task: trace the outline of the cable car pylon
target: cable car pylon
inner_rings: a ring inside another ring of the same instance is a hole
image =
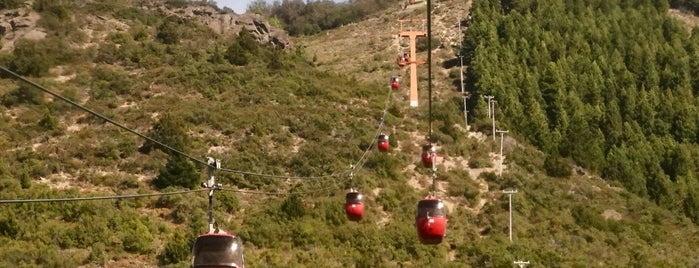
[[[191,267],[227,267],[244,268],[243,245],[242,241],[236,236],[220,230],[215,221],[213,215],[213,207],[214,191],[222,189],[222,185],[215,182],[215,171],[221,168],[220,160],[209,157],[207,157],[207,171],[209,178],[207,182],[202,183],[201,187],[209,189],[208,200],[208,223],[209,231],[197,237],[192,248],[192,262]]]
[[[400,26],[399,37],[408,37],[410,41],[409,40],[410,51],[409,55],[404,54],[404,55],[398,57],[397,64],[402,67],[410,64],[410,84],[409,99],[411,107],[418,107],[418,97],[417,86],[418,82],[417,67],[418,64],[424,64],[425,62],[416,60],[416,39],[419,37],[426,37],[427,35],[424,30],[415,30],[410,27],[406,27],[409,29],[403,29],[403,23],[425,22],[423,19],[406,19],[402,20],[398,20]],[[432,51],[428,51],[429,54]]]

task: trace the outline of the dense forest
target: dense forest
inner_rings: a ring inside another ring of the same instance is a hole
[[[663,1],[569,1],[550,3],[539,1],[475,1],[472,11],[473,22],[466,33],[464,51],[470,65],[468,76],[470,87],[478,94],[492,94],[498,101],[498,110],[518,135],[540,148],[553,159],[560,157],[568,158],[609,180],[618,181],[630,191],[675,211],[683,213],[695,222],[699,222],[699,175],[697,171],[699,144],[699,118],[696,95],[699,91],[699,28],[688,32],[678,21],[667,15],[669,4]],[[548,167],[550,175],[560,174],[554,159]]]
[[[693,95],[696,88],[696,38],[665,14],[670,4],[620,1],[474,1],[469,29],[465,32],[462,53],[468,61],[468,87],[472,95],[496,95],[499,126],[511,128],[504,174],[497,176],[491,159],[496,143],[463,129],[461,97],[442,92],[431,107],[434,140],[439,146],[439,196],[450,204],[448,233],[442,245],[430,246],[418,243],[414,223],[416,203],[430,192],[423,179],[432,172],[420,165],[419,154],[428,125],[427,109],[412,109],[384,83],[362,82],[353,74],[322,71],[300,43],[287,51],[261,44],[246,30],[234,36],[222,36],[200,23],[177,16],[189,5],[207,6],[207,1],[65,1],[37,0],[22,10],[22,1],[0,1],[0,6],[40,15],[35,25],[47,31],[44,39],[19,39],[0,54],[0,65],[38,84],[43,90],[0,70],[0,157],[0,201],[13,200],[169,193],[173,195],[112,200],[0,203],[0,267],[189,267],[191,244],[207,227],[207,192],[198,185],[206,179],[206,169],[197,159],[208,156],[220,159],[224,169],[214,173],[223,190],[215,192],[214,215],[219,227],[243,238],[247,267],[512,267],[512,260],[525,259],[540,267],[689,267],[697,264],[697,182],[693,155],[698,138]],[[384,22],[398,18],[397,1],[374,0],[332,5],[326,1],[285,1],[260,8],[289,31],[304,36],[376,15],[367,9],[349,21],[314,15],[341,13],[363,5],[384,12]],[[366,218],[359,222],[348,222],[343,210],[344,194],[352,186],[366,195]],[[474,130],[489,133],[485,104],[473,96],[470,104]],[[392,152],[382,154],[372,151],[376,130],[390,131]],[[514,240],[508,238],[508,202],[501,190],[518,188],[513,198]],[[395,67],[394,55],[375,55],[373,61]],[[443,13],[464,1],[441,1]],[[47,89],[79,104],[75,106],[47,93]],[[288,22],[282,15],[293,6],[299,7]],[[574,164],[582,166],[587,174],[570,173]],[[424,15],[424,7],[413,10]]]

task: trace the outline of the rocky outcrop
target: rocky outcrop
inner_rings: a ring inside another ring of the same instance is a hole
[[[272,26],[261,16],[257,14],[250,14],[248,13],[240,15],[230,11],[224,11],[218,10],[210,6],[190,6],[181,11],[176,12],[177,15],[200,22],[209,27],[216,32],[223,35],[236,35],[243,29],[250,33],[261,43],[284,49],[289,49],[292,45],[289,36],[285,31]]]
[[[15,41],[21,38],[36,40],[44,38],[46,34],[45,30],[35,25],[40,16],[35,12],[27,8],[19,8],[21,9],[7,10],[3,10],[0,19],[0,36],[2,39],[2,47],[0,51],[11,51],[14,47]]]

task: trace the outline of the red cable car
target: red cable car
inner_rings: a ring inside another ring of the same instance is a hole
[[[399,89],[399,81],[398,77],[392,77],[391,80],[391,88],[395,91]]]
[[[352,221],[358,221],[362,219],[364,215],[364,210],[363,195],[358,192],[354,190],[350,190],[346,195],[345,211],[349,220]]]
[[[192,249],[192,268],[244,268],[243,247],[242,241],[237,236],[221,232],[213,232],[200,235],[197,238]]]
[[[378,136],[377,146],[380,152],[386,152],[388,151],[390,146],[389,143],[389,136],[384,134],[382,134]]]
[[[403,67],[409,64],[410,62],[410,57],[406,54],[408,53],[404,53],[401,57],[400,54],[397,58],[397,64],[401,67]]]
[[[421,158],[423,163],[425,167],[432,168],[435,162],[437,157],[436,152],[436,147],[431,144],[427,144],[429,145],[424,145],[422,148],[422,153]]]
[[[445,234],[447,222],[446,214],[443,201],[434,197],[430,196],[419,201],[416,214],[415,221],[419,240],[423,244],[428,244],[432,245],[441,243]]]

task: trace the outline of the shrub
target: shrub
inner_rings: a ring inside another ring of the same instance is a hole
[[[170,45],[175,44],[179,44],[180,40],[182,37],[182,32],[180,29],[178,21],[172,18],[167,18],[169,19],[164,20],[162,24],[157,28],[157,32],[156,37],[161,43]]]
[[[12,9],[20,7],[24,2],[25,1],[19,0],[0,0],[0,10],[5,9]]]
[[[133,219],[122,224],[121,227],[122,231],[120,235],[122,242],[123,247],[125,251],[135,253],[147,253],[151,251],[151,245],[153,241],[153,236],[146,226],[139,220]]]
[[[178,154],[171,154],[168,158],[167,164],[161,168],[160,173],[151,183],[158,189],[163,189],[172,186],[179,186],[192,189],[198,186],[200,181],[200,176],[194,164],[186,157]]]
[[[544,165],[547,175],[554,177],[565,178],[571,176],[572,172],[571,168],[565,160],[553,154],[551,154],[546,157]]]
[[[50,68],[54,66],[55,64],[53,57],[45,47],[41,43],[41,41],[35,41],[24,39],[20,39],[15,44],[15,48],[13,52],[13,56],[8,65],[8,68],[21,75],[38,76],[46,74]]]
[[[248,57],[246,53],[245,53],[240,45],[236,43],[232,43],[228,48],[225,55],[226,61],[227,59],[229,63],[239,66],[243,66],[248,64]]]
[[[33,86],[23,83],[21,85],[2,97],[2,104],[7,107],[11,107],[17,104],[40,104],[44,103],[43,95],[42,91],[38,89]]]
[[[167,243],[163,251],[159,256],[159,261],[161,265],[165,265],[174,264],[184,261],[188,259],[190,254],[190,245],[191,241],[181,232],[175,232],[173,236]]]

